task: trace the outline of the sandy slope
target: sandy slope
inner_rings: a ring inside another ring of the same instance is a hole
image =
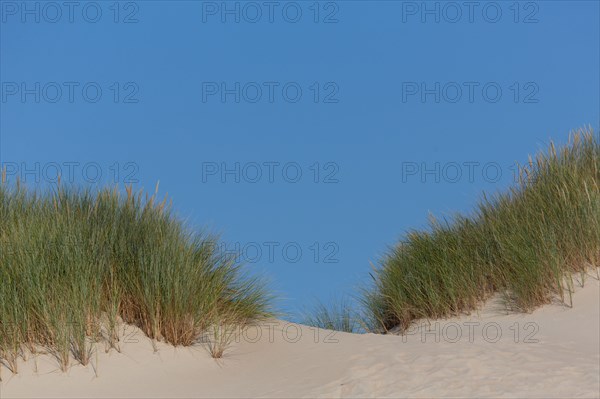
[[[0,397],[316,397],[596,397],[600,397],[600,287],[598,281],[590,277],[574,296],[574,308],[551,304],[530,314],[509,314],[492,300],[479,314],[435,322],[428,328],[414,329],[409,336],[355,335],[320,331],[279,321],[251,330],[231,348],[222,361],[214,362],[202,346],[176,349],[159,343],[159,352],[154,353],[151,343],[132,328],[125,332],[122,352],[101,353],[95,361],[95,367],[73,366],[67,374],[60,373],[53,359],[41,356],[22,364],[18,376],[3,370]]]

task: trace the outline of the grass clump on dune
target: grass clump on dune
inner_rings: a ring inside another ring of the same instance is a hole
[[[162,341],[175,345],[191,345],[215,325],[227,324],[239,327],[268,316],[270,299],[260,280],[249,278],[241,273],[233,258],[219,253],[216,236],[191,233],[173,215],[169,204],[155,202],[155,196],[145,197],[128,187],[126,197],[113,188],[96,191],[60,188],[48,193],[29,192],[19,185],[11,188],[3,175],[0,191],[0,362],[15,372],[18,357],[23,357],[26,350],[34,353],[41,348],[55,356],[64,371],[69,365],[69,359],[73,357],[83,364],[90,362],[93,343],[103,341],[110,347],[118,348],[117,326],[121,321],[134,324],[155,341]]]
[[[363,322],[361,317],[355,310],[348,298],[343,297],[339,299],[334,298],[327,304],[318,301],[311,310],[304,312],[302,323],[317,328],[352,333],[358,333],[364,330]]]
[[[449,221],[432,220],[429,231],[410,231],[404,240],[387,253],[373,275],[374,286],[365,291],[363,301],[369,315],[369,325],[375,330],[386,331],[394,327],[405,329],[417,318],[442,318],[473,310],[494,293],[503,293],[510,304],[521,311],[528,311],[558,296],[564,300],[572,291],[572,273],[584,272],[592,265],[599,266],[600,257],[600,141],[591,130],[581,130],[572,134],[568,146],[557,150],[552,142],[547,153],[541,153],[519,168],[519,179],[507,192],[492,196],[484,196],[472,216],[459,216]]]

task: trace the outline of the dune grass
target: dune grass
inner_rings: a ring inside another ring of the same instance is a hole
[[[507,192],[491,196],[483,196],[473,214],[440,221],[432,219],[429,231],[409,231],[404,240],[387,252],[372,275],[374,283],[364,291],[363,302],[368,314],[368,323],[373,330],[384,332],[395,327],[406,329],[414,320],[424,318],[442,318],[474,310],[494,293],[501,293],[516,310],[528,311],[557,297],[565,301],[572,291],[572,273],[583,273],[592,265],[599,266],[600,260],[600,140],[590,129],[581,129],[571,135],[568,145],[557,150],[552,142],[547,153],[541,153],[519,168],[518,180]]]
[[[219,253],[216,236],[190,232],[173,214],[171,206],[166,200],[156,203],[156,197],[133,192],[128,186],[126,196],[111,188],[94,191],[59,188],[42,193],[28,191],[19,184],[9,185],[3,175],[0,191],[0,362],[16,373],[17,359],[27,351],[34,353],[41,348],[55,356],[63,370],[67,369],[72,358],[85,365],[89,363],[94,342],[104,341],[108,347],[118,348],[117,328],[120,322],[136,325],[154,341],[162,341],[175,345],[190,345],[214,326],[233,325],[239,328],[270,315],[270,296],[266,293],[262,280],[244,275],[233,258]],[[221,356],[226,342],[221,342],[215,355]]]
[[[334,298],[326,304],[322,302],[318,302],[309,310],[304,312],[302,323],[317,328],[352,333],[359,333],[364,331],[364,325],[362,316],[356,310],[348,298],[344,297],[340,298]]]

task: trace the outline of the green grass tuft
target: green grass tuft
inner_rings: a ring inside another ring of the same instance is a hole
[[[600,141],[591,130],[584,129],[571,134],[569,145],[557,150],[552,142],[548,152],[529,159],[528,164],[519,167],[519,181],[505,193],[483,197],[472,217],[459,216],[449,221],[432,220],[429,231],[413,231],[408,233],[405,240],[389,250],[373,274],[373,286],[364,290],[363,303],[368,312],[368,324],[372,330],[387,331],[395,327],[406,329],[414,320],[422,318],[442,318],[473,310],[494,293],[503,293],[510,304],[521,311],[528,311],[558,296],[564,300],[571,291],[572,273],[583,273],[591,266],[599,266],[600,257]]]
[[[30,192],[18,184],[14,187],[9,185],[3,175],[0,191],[0,362],[15,372],[18,358],[41,347],[55,356],[64,371],[69,367],[69,359],[73,357],[85,365],[91,360],[93,342],[103,341],[118,349],[118,324],[122,321],[136,325],[152,339],[176,345],[191,345],[223,319],[230,325],[241,327],[270,316],[270,299],[261,280],[243,275],[234,258],[219,253],[216,236],[190,233],[173,214],[166,199],[158,204],[154,195],[150,197],[134,192],[128,186],[126,197],[113,188],[96,191],[60,188],[44,193]]]
[[[362,318],[355,310],[350,301],[346,298],[340,299],[333,299],[327,304],[318,301],[315,306],[309,311],[305,311],[302,323],[312,327],[350,333],[358,333],[364,331]]]

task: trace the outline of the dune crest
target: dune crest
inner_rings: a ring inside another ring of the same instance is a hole
[[[132,327],[125,328],[121,337],[121,353],[100,351],[90,366],[75,365],[66,374],[60,371],[55,360],[47,355],[40,355],[21,364],[19,375],[13,375],[4,368],[0,394],[2,398],[23,397],[351,397],[597,397],[600,390],[600,284],[593,271],[573,296],[573,308],[558,303],[544,306],[530,313],[508,313],[495,301],[489,301],[481,311],[469,315],[417,324],[405,335],[350,334],[317,329],[302,325],[273,320],[245,331],[219,361],[214,360],[201,344],[186,348],[157,343],[157,353],[146,336]]]

